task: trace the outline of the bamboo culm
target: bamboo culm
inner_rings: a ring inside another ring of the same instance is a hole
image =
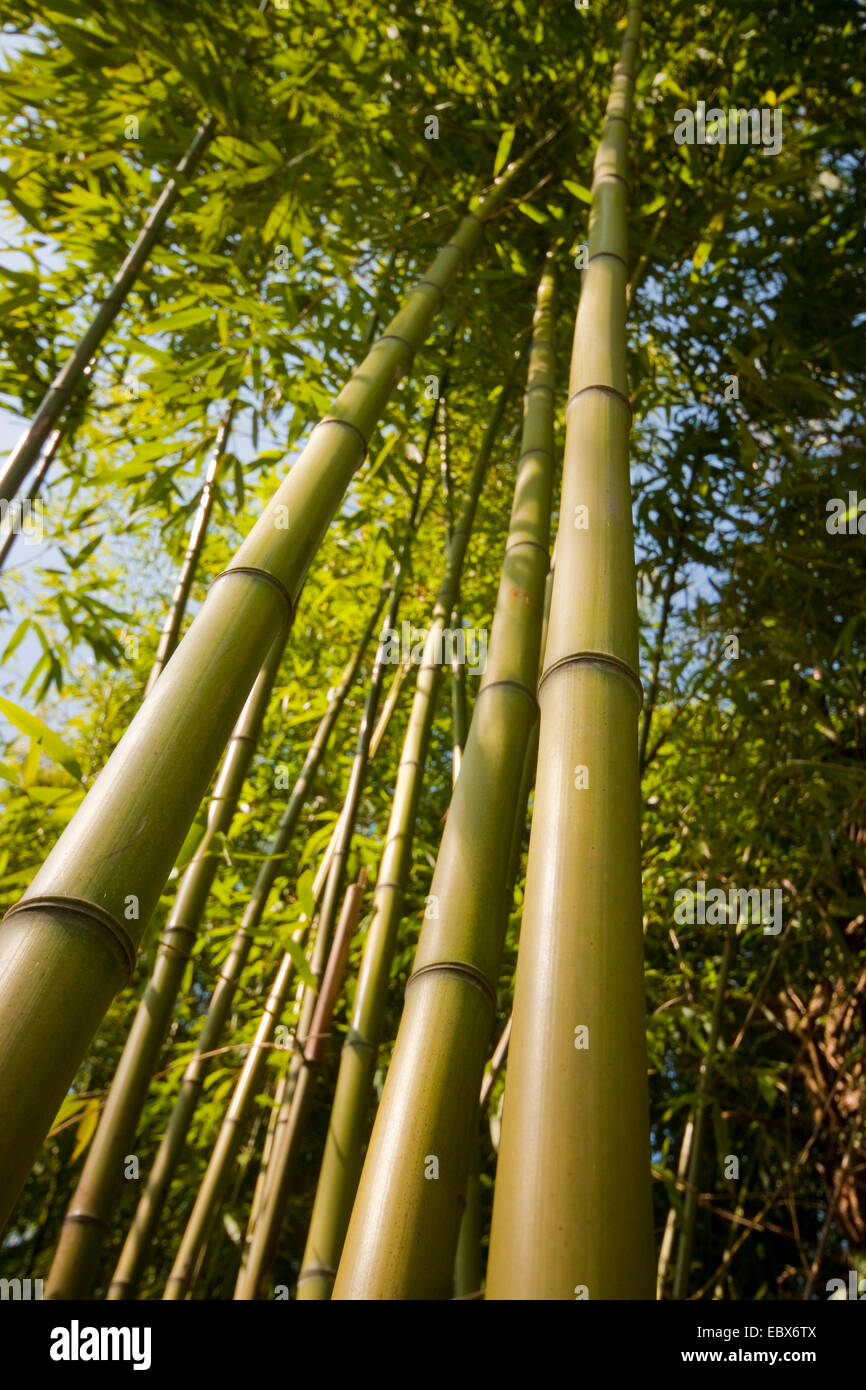
[[[488,654],[428,896],[428,903],[393,1053],[362,1172],[333,1291],[334,1299],[445,1299],[450,1295],[462,1208],[477,1133],[480,1085],[487,1056],[508,914],[506,884],[526,750],[537,715],[535,688],[538,672],[552,500],[554,427],[552,261],[549,255],[539,284],[530,350],[522,434],[512,510]]]
[[[194,1055],[184,1071],[181,1088],[120,1255],[107,1295],[110,1300],[134,1298],[144,1260],[153,1239],[175,1170],[179,1162],[210,1063],[210,1055],[220,1043],[238,983],[304,805],[338,719],[384,605],[384,592],[322,716],[257,878],[210,1002]]]
[[[48,1299],[82,1298],[88,1296],[122,1176],[125,1156],[129,1153],[154,1069],[170,1024],[181,983],[195,945],[208,896],[220,860],[219,841],[229,831],[254,752],[283,653],[286,634],[281,634],[272,648],[234,730],[208,806],[206,830],[183,876],[159,945],[153,972],[140,1002],[64,1222],[46,1288]]]
[[[0,1051],[5,1060],[0,1085],[0,1228],[5,1223],[50,1125],[107,1006],[132,973],[136,950],[250,687],[278,635],[288,628],[306,572],[367,448],[367,442],[399,378],[407,371],[460,267],[480,241],[485,219],[499,207],[516,174],[537,153],[538,145],[506,169],[462,221],[314,431],[277,492],[223,574],[214,581],[204,603],[164,671],[21,900],[8,911],[0,928]],[[124,911],[133,898],[139,914],[132,922]]]
[[[498,396],[475,459],[464,501],[452,538],[416,680],[416,688],[397,773],[387,832],[373,899],[373,916],[365,939],[350,1029],[343,1047],[323,1158],[297,1291],[298,1300],[329,1299],[358,1181],[370,1095],[387,999],[390,972],[412,858],[413,837],[441,667],[441,635],[455,603],[480,495],[507,405],[518,358]]]
[[[708,1100],[709,1082],[718,1047],[729,975],[736,943],[736,923],[731,923],[726,932],[705,1055],[701,1064],[697,1088],[693,1130],[690,1146],[686,1194],[683,1208],[672,1294],[675,1300],[685,1300],[688,1296],[691,1254],[699,1194],[699,1185],[703,1143],[704,1122]]]
[[[316,1003],[314,992],[308,989],[303,1000],[298,1032],[299,1042],[289,1073],[286,1094],[274,1124],[273,1145],[267,1170],[263,1174],[248,1227],[243,1260],[235,1291],[236,1299],[261,1298],[272,1268],[295,1160],[312,1098],[317,1069],[306,1062],[304,1051]],[[312,968],[318,981],[322,979],[345,868],[349,853],[370,753],[371,740],[385,675],[386,640],[384,632],[375,658],[343,808],[339,836],[331,858],[325,886]],[[434,410],[407,520],[404,541],[392,568],[390,597],[385,629],[387,633],[394,629],[419,510],[427,457],[435,420]]]
[[[170,604],[161,633],[156,653],[144,694],[150,693],[179,641],[181,627],[206,535],[213,506],[216,475],[226,449],[237,402],[233,400],[227,408],[217,429],[213,448],[209,457],[197,506],[186,549]]]
[[[540,726],[538,763],[486,1284],[487,1299],[653,1299],[655,1279],[652,1220],[640,865],[640,811],[637,726],[641,697],[628,441],[631,414],[626,371],[627,151],[641,13],[639,2],[631,4],[594,167],[588,251],[574,335],[556,560],[544,669],[539,686]]]

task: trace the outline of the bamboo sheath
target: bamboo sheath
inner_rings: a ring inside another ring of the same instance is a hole
[[[229,831],[256,746],[285,645],[286,633],[281,633],[273,645],[234,730],[209,804],[205,834],[185,871],[159,945],[153,972],[141,999],[76,1189],[65,1217],[45,1292],[48,1299],[82,1298],[88,1296],[122,1177],[124,1160],[134,1142],[136,1129],[196,938],[219,861],[219,838]]]
[[[73,394],[151,253],[187,181],[192,177],[216,131],[214,116],[209,116],[199,127],[186,151],[150,212],[140,233],[117,273],[108,292],[70,357],[45,394],[30,424],[11,451],[0,478],[0,499],[11,500],[22,487],[50,434],[56,427]]]
[[[206,535],[214,500],[214,488],[217,472],[225,452],[236,407],[236,400],[231,400],[217,429],[213,448],[208,461],[196,512],[190,532],[184,557],[160,637],[157,649],[144,694],[150,693],[176,646],[179,639],[181,626]]]
[[[477,1132],[479,1091],[488,1051],[508,911],[506,885],[525,752],[538,711],[535,698],[548,554],[553,468],[553,281],[549,258],[540,282],[534,319],[515,494],[488,655],[429,891],[433,912],[425,915],[395,1046],[359,1184],[333,1292],[334,1299],[417,1299],[449,1297],[467,1179]]]
[[[248,691],[277,635],[287,628],[308,567],[366,450],[367,442],[396,383],[408,369],[462,263],[478,244],[485,220],[499,206],[515,174],[537,152],[537,146],[503,172],[464,219],[336,399],[331,414],[321,421],[227,570],[213,582],[207,598],[161,676],[22,899],[9,910],[0,929],[0,1052],[5,1062],[0,1084],[0,1227],[5,1222],[60,1103],[111,999],[131,974],[138,945]],[[139,918],[131,923],[123,913],[130,896],[138,899]]]
[[[343,1046],[323,1158],[297,1291],[298,1300],[329,1299],[357,1185],[377,1052],[389,987],[390,972],[412,858],[412,843],[441,667],[439,641],[456,599],[480,495],[505,410],[517,364],[516,358],[486,427],[447,554],[446,563],[417,674],[415,692],[397,772],[384,848],[373,898],[373,916],[365,939],[349,1033]]]
[[[255,882],[249,901],[214,990],[193,1057],[185,1069],[178,1096],[123,1247],[107,1295],[110,1300],[134,1298],[144,1260],[152,1240],[180,1158],[210,1064],[210,1054],[219,1045],[248,956],[314,778],[329,743],[335,725],[356,675],[384,604],[383,594],[327,705]]]
[[[594,168],[589,254],[575,327],[557,555],[544,669],[539,691],[541,713],[538,767],[485,1296],[495,1299],[653,1298],[655,1278],[651,1209],[641,913],[637,722],[640,694],[628,445],[629,422],[625,346],[626,226],[626,154],[641,5],[632,3]]]

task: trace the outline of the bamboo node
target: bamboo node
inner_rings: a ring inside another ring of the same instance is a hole
[[[405,988],[407,993],[413,982],[423,975],[441,971],[457,974],[467,978],[478,987],[487,997],[495,1011],[497,1000],[497,994],[496,987],[484,973],[475,967],[465,962],[459,961],[441,961],[420,967],[409,976]]]
[[[42,896],[22,899],[7,911],[2,921],[6,921],[15,914],[32,910],[62,910],[73,916],[83,918],[88,924],[97,926],[120,956],[125,967],[127,983],[134,970],[137,951],[136,944],[123,924],[100,906],[87,900],[69,896]]]
[[[239,574],[245,574],[264,581],[277,590],[286,605],[287,611],[287,621],[292,621],[294,607],[292,598],[289,592],[279,579],[268,571],[257,567],[241,566],[232,566],[216,575],[212,582],[212,586],[222,579]]]
[[[631,402],[627,396],[617,388],[606,384],[598,383],[581,388],[569,397],[566,406],[566,417],[574,403],[580,396],[592,391],[599,391],[612,396],[626,405],[631,416],[633,412]]]
[[[364,453],[365,456],[368,448],[368,441],[358,427],[350,421],[339,417],[331,416],[325,416],[317,423],[312,432],[324,426],[334,424],[343,426],[353,431],[362,442]]]
[[[491,682],[481,686],[476,697],[476,706],[483,693],[501,687],[511,687],[526,695],[532,704],[534,710],[538,712],[538,702],[535,694],[525,685],[521,682],[513,680],[504,679]],[[519,544],[536,544],[533,542],[522,542]]]
[[[69,1211],[65,1214],[63,1224],[71,1223],[76,1224],[91,1225],[105,1231],[110,1230],[110,1224],[107,1220],[92,1213],[74,1210]]]
[[[427,279],[422,279],[417,282],[413,288],[413,292],[422,287],[429,287],[435,289],[439,295],[439,306],[441,310],[446,301],[446,295],[444,289],[435,282]],[[448,246],[440,248],[441,251],[448,248],[460,250],[462,249],[453,245],[455,244],[448,244]]]
[[[555,672],[570,665],[585,663],[606,667],[625,677],[638,696],[638,708],[642,708],[644,697],[643,686],[637,673],[624,661],[610,653],[588,650],[574,653],[555,662],[544,671],[538,683],[537,692],[539,696],[544,682]]]
[[[298,1276],[297,1283],[299,1284],[305,1280],[309,1280],[315,1278],[326,1278],[332,1281],[336,1279],[336,1270],[328,1266],[312,1266],[303,1268]]]

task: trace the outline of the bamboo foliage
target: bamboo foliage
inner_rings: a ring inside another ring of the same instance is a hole
[[[45,1292],[50,1299],[85,1297],[89,1291],[123,1171],[124,1158],[133,1142],[138,1121],[192,951],[219,861],[219,840],[230,828],[255,749],[285,646],[285,633],[275,641],[234,730],[209,804],[205,833],[183,875],[173,907],[161,938],[153,971],[138,1008],[66,1218]]]
[[[549,257],[539,286],[530,353],[521,444],[513,506],[487,660],[433,876],[428,902],[398,1035],[370,1141],[334,1287],[334,1299],[443,1298],[449,1296],[465,1190],[477,1131],[479,1090],[487,1054],[508,912],[506,882],[525,753],[537,714],[535,695],[548,558],[553,462],[553,277]]]
[[[44,396],[29,426],[23,433],[10,454],[0,477],[0,499],[11,500],[20,491],[47,440],[60,421],[71,399],[152,251],[186,183],[194,174],[216,131],[214,116],[208,116],[197,130],[188,148],[167,182],[92,319],[72,353]]]
[[[22,899],[7,912],[0,933],[0,1049],[7,1060],[0,1083],[0,1110],[5,1115],[0,1145],[0,1224],[6,1219],[78,1065],[113,996],[130,976],[139,942],[240,709],[270,647],[290,623],[306,572],[364,454],[371,434],[396,383],[408,369],[463,261],[478,246],[485,219],[497,209],[515,175],[536,149],[506,168],[467,214],[313,432],[276,494],[222,576],[218,576],[182,642]],[[136,903],[137,918],[127,915],[130,902]]]
[[[418,669],[415,693],[397,771],[383,853],[373,897],[373,915],[365,940],[349,1033],[343,1046],[322,1163],[297,1290],[299,1300],[327,1299],[331,1292],[360,1173],[366,1117],[387,998],[391,966],[412,859],[412,844],[440,672],[440,647],[443,630],[455,603],[480,495],[502,421],[517,364],[517,359],[499,394],[477,454],[457,524],[453,528],[444,571]]]
[[[312,784],[384,604],[383,594],[328,703],[259,871],[249,901],[214,990],[194,1054],[184,1072],[180,1092],[158,1150],[109,1287],[108,1299],[126,1299],[134,1296],[143,1262],[153,1237],[175,1170],[178,1165],[209,1066],[209,1056],[220,1042],[249,953]]]
[[[627,145],[641,13],[639,3],[631,3],[594,168],[589,250],[574,336],[559,532],[544,669],[538,692],[541,710],[538,767],[487,1277],[487,1298],[653,1298],[654,1286],[641,913],[637,726],[640,692],[628,449],[630,414],[626,376],[625,333]]]

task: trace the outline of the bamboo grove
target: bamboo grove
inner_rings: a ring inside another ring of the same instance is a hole
[[[43,1279],[48,1300],[809,1299],[866,1272],[864,672],[863,338],[852,308],[862,287],[866,169],[849,108],[861,92],[866,26],[854,1],[786,7],[613,4],[213,4],[85,4],[12,5],[0,36],[0,118],[11,154],[0,176],[3,436],[0,603],[3,655],[0,876],[0,1277]],[[700,109],[699,138],[676,139],[678,121]]]

